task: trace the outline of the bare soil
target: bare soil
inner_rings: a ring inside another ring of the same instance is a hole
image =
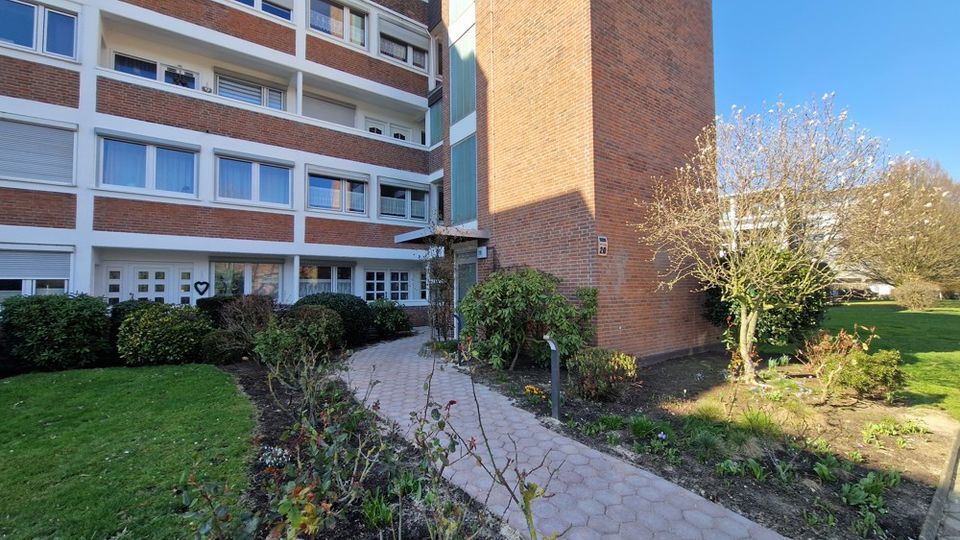
[[[851,528],[859,513],[839,498],[842,483],[854,483],[871,471],[901,470],[902,482],[885,494],[887,512],[878,518],[888,538],[917,538],[950,450],[957,423],[945,414],[930,409],[848,399],[824,401],[813,379],[805,378],[799,366],[781,367],[771,388],[751,388],[726,381],[727,358],[719,354],[702,354],[638,369],[637,381],[615,402],[599,403],[580,399],[569,393],[566,373],[562,373],[561,425],[552,427],[599,450],[619,456],[791,538],[806,539],[837,538],[859,538]],[[620,432],[621,440],[609,440],[606,433],[586,435],[583,428],[606,415],[642,415],[669,421],[681,439],[684,417],[705,403],[724,412],[730,424],[736,423],[745,410],[766,410],[783,430],[785,437],[755,437],[732,450],[731,459],[756,458],[771,474],[773,459],[794,463],[798,472],[795,481],[783,482],[770,477],[760,482],[750,476],[719,476],[714,467],[723,457],[698,462],[691,452],[681,450],[679,463],[670,464],[664,456],[636,449],[629,428]],[[516,404],[541,416],[549,416],[550,379],[548,369],[520,365],[514,372],[497,371],[487,366],[470,366],[473,377],[513,398]],[[896,437],[880,436],[881,447],[864,443],[862,432],[866,425],[885,418],[922,421],[929,433],[905,435],[898,446]],[[813,471],[813,465],[827,453],[837,456],[849,470],[838,470],[836,482],[822,482]],[[546,396],[533,396],[523,390],[528,384],[541,388]],[[865,460],[857,465],[847,459],[850,452],[859,452]],[[824,523],[828,514],[835,516],[835,525]],[[814,512],[820,522],[813,523]]]

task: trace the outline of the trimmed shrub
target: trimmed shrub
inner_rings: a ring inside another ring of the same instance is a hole
[[[302,305],[293,307],[281,318],[281,326],[293,330],[299,337],[304,347],[319,353],[327,352],[343,346],[344,332],[344,326],[341,318],[334,310],[318,305]]]
[[[473,338],[479,354],[497,368],[513,367],[522,351],[528,353],[539,364],[549,363],[549,350],[542,338],[548,332],[558,344],[561,356],[568,357],[584,346],[592,333],[589,323],[596,311],[595,295],[588,294],[588,290],[578,291],[582,306],[580,310],[558,291],[559,278],[533,269],[494,272],[488,279],[475,285],[459,305],[464,319],[462,338]]]
[[[121,325],[118,338],[118,349],[121,356],[128,365],[171,364],[202,361],[203,356],[201,345],[206,336],[215,329],[205,314],[196,308],[189,306],[170,306],[163,304],[155,304],[131,314]]]
[[[879,399],[890,398],[896,392],[902,389],[906,383],[906,376],[901,367],[902,363],[900,352],[893,350],[883,350],[870,354],[861,349],[853,349],[847,356],[839,355],[833,355],[825,360],[825,373],[834,374],[831,383],[842,388],[851,390],[861,397],[873,399]]]
[[[632,379],[636,377],[636,358],[623,353],[600,348],[588,348],[579,352],[571,358],[567,360],[568,374],[572,386],[576,394],[587,399],[603,401],[615,399],[620,396]]]
[[[110,307],[110,335],[111,345],[116,352],[117,339],[122,322],[131,314],[154,304],[154,302],[142,299],[133,299],[120,302]]]
[[[373,325],[375,330],[380,338],[389,338],[405,332],[409,332],[412,329],[409,317],[398,302],[386,299],[377,299],[369,304],[371,310],[373,315]]]
[[[68,369],[94,364],[103,359],[109,354],[109,321],[105,304],[101,298],[81,294],[77,295],[21,296],[5,299],[0,312],[0,326],[13,361],[43,369]]]
[[[226,305],[236,300],[237,296],[225,295],[215,295],[217,296],[198,298],[196,301],[196,307],[203,313],[218,327],[223,327],[223,322],[222,311]]]
[[[892,294],[894,301],[898,304],[909,310],[925,310],[936,306],[939,299],[940,290],[936,284],[924,281],[914,280],[916,281],[908,281],[896,287]]]
[[[360,298],[351,294],[339,293],[319,293],[302,297],[294,306],[313,305],[318,305],[326,307],[336,312],[341,318],[344,330],[344,337],[347,345],[353,346],[362,344],[366,342],[373,326],[373,313],[368,304]]]

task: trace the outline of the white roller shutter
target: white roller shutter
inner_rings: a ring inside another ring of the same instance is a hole
[[[14,121],[0,118],[0,178],[38,180],[70,184],[74,182],[73,168],[75,132],[71,130]]]
[[[0,251],[0,279],[70,279],[70,253],[62,252],[16,251]]]
[[[388,20],[381,18],[379,22],[379,26],[380,32],[410,45],[426,51],[430,51],[430,46],[429,37],[426,32],[422,33],[416,32],[401,26]]]
[[[318,119],[332,122],[346,126],[355,127],[355,108],[354,106],[330,100],[303,95],[303,115]]]

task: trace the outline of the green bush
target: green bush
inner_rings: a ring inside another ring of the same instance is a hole
[[[582,397],[593,400],[612,400],[620,396],[630,382],[636,375],[636,358],[623,353],[599,348],[588,348],[579,352],[567,361],[571,385],[575,392]]]
[[[208,318],[196,308],[189,306],[171,306],[163,304],[155,304],[131,314],[121,325],[118,338],[118,349],[121,356],[128,365],[171,364],[201,361],[203,357],[202,344],[205,338],[214,328]]]
[[[479,354],[497,368],[513,367],[521,353],[526,352],[542,365],[549,361],[549,352],[542,338],[548,332],[557,343],[562,357],[568,357],[583,347],[592,336],[590,322],[596,311],[596,297],[589,288],[577,292],[582,302],[580,310],[558,291],[559,279],[549,274],[531,269],[493,272],[485,281],[476,284],[461,302],[460,309],[464,320],[463,337],[473,338]]]
[[[925,310],[936,306],[939,299],[940,289],[936,284],[924,281],[915,280],[905,282],[894,289],[892,296],[895,302],[909,310]]]
[[[204,337],[200,345],[201,353],[204,362],[212,364],[226,364],[243,361],[250,354],[240,341],[238,341],[234,333],[220,328],[215,328]]]
[[[373,326],[373,313],[368,304],[360,298],[351,294],[339,293],[319,293],[303,297],[294,306],[311,305],[320,305],[335,311],[341,318],[345,333],[344,337],[347,344],[351,346],[359,345],[366,342]]]
[[[901,354],[894,350],[883,350],[870,354],[861,349],[853,349],[847,355],[835,354],[825,359],[824,372],[828,378],[829,384],[853,391],[862,397],[875,399],[888,398],[905,386],[906,376],[902,369]]]
[[[223,320],[222,313],[225,306],[230,303],[236,300],[237,296],[227,295],[215,295],[217,296],[198,298],[196,301],[196,307],[210,319],[218,328],[223,326]]]
[[[19,363],[43,369],[68,369],[97,363],[109,356],[109,321],[105,304],[102,299],[81,294],[77,295],[23,296],[9,298],[3,302],[0,312],[0,326],[12,360]]]
[[[131,314],[154,304],[154,302],[142,299],[131,299],[114,304],[110,308],[110,335],[111,345],[116,352],[117,348],[117,340],[120,327],[123,321]]]
[[[799,256],[791,252],[785,251],[780,254],[782,263],[787,270],[782,273],[783,285],[778,298],[772,304],[772,308],[762,313],[757,323],[757,342],[775,345],[800,344],[820,327],[829,306],[829,292],[826,286],[833,278],[825,264],[820,270],[825,287],[809,295],[789,285],[800,281],[803,277],[798,275],[806,265],[796,265],[790,264],[791,259]],[[725,330],[725,341],[730,342],[736,335],[739,316],[739,305],[732,301],[723,298],[721,288],[709,288],[705,293],[703,314],[708,321]]]
[[[342,319],[334,310],[318,305],[300,305],[292,308],[281,318],[281,326],[293,330],[300,340],[303,346],[319,353],[327,352],[343,346],[344,330]]]
[[[374,328],[380,338],[389,338],[411,330],[411,323],[407,314],[399,303],[388,299],[377,299],[369,304],[371,310],[373,315],[373,322]]]

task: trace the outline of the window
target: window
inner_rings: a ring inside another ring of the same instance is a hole
[[[280,290],[280,280],[282,265],[277,263],[218,262],[214,262],[213,266],[214,282],[214,295],[221,295],[238,296],[249,294],[265,295],[279,300]]]
[[[65,252],[22,251],[0,250],[0,301],[13,296],[26,295],[44,295],[63,294],[68,291],[68,279],[71,266],[69,253]]]
[[[475,47],[475,28],[471,28],[452,47],[450,57],[451,86],[450,117],[450,123],[454,124],[472,113],[476,110],[476,70]]]
[[[378,135],[387,135],[392,138],[397,140],[408,141],[412,140],[413,131],[408,127],[400,124],[390,123],[367,117],[365,120],[365,129],[369,132]]]
[[[429,196],[428,191],[424,190],[380,184],[380,216],[426,221],[427,216]]]
[[[399,126],[395,124],[390,124],[390,131],[391,135],[394,139],[401,140],[405,141],[410,139],[411,135],[411,131],[408,127]]]
[[[313,97],[305,94],[303,97],[303,115],[313,118],[351,127],[355,127],[356,109],[355,105],[340,102],[330,99],[318,97]]]
[[[0,279],[0,302],[7,298],[24,295],[39,295],[37,296],[67,294],[67,280],[63,279]]]
[[[291,167],[275,165],[225,157],[217,157],[218,198],[250,201],[282,205],[290,205]]]
[[[435,216],[437,223],[444,223],[444,190],[442,181],[435,183],[435,197],[436,201]]]
[[[365,119],[365,128],[368,132],[373,133],[378,135],[382,135],[386,132],[387,128],[387,124],[383,122],[369,118]]]
[[[410,273],[406,271],[366,271],[365,292],[365,299],[370,301],[382,298],[398,301],[405,301],[410,300]]]
[[[347,266],[313,265],[301,265],[299,292],[300,297],[323,292],[334,292],[346,294],[353,294],[352,268]]]
[[[452,220],[454,225],[459,225],[477,219],[477,177],[476,135],[474,134],[453,146],[451,150],[451,179],[452,201]]]
[[[168,66],[159,67],[156,62],[137,58],[117,52],[114,56],[114,70],[153,80],[161,80],[168,84],[192,89],[196,89],[197,74],[178,67]]]
[[[420,274],[419,293],[420,299],[425,301],[429,299],[429,291],[428,280],[426,271],[422,271]]]
[[[232,77],[217,74],[217,94],[223,97],[254,105],[280,110],[284,110],[284,91],[279,89]]]
[[[442,120],[443,104],[442,100],[439,100],[430,105],[428,117],[430,136],[430,146],[433,146],[443,141],[443,129]]]
[[[412,30],[381,17],[379,27],[380,31],[379,42],[379,49],[380,55],[417,68],[426,71],[428,64],[428,51],[430,47],[430,40],[429,36]]]
[[[76,55],[76,15],[17,0],[0,0],[0,42],[27,48],[39,52],[73,59]]]
[[[326,0],[310,0],[310,28],[364,48],[366,44],[366,15],[352,8],[343,6]],[[345,21],[350,21],[346,25]]]
[[[292,10],[292,0],[276,0],[272,1],[264,0],[236,0],[238,2],[281,18],[287,20],[291,20]]]
[[[312,173],[308,175],[308,206],[311,208],[331,210],[362,214],[366,213],[366,182],[357,180],[343,179],[332,176]]]
[[[0,178],[15,180],[31,180],[69,184],[75,182],[73,173],[75,134],[72,130],[0,119]]]
[[[101,185],[143,189],[185,194],[194,194],[196,183],[196,153],[193,151],[109,138],[103,138],[101,152],[101,169],[100,173]]]

